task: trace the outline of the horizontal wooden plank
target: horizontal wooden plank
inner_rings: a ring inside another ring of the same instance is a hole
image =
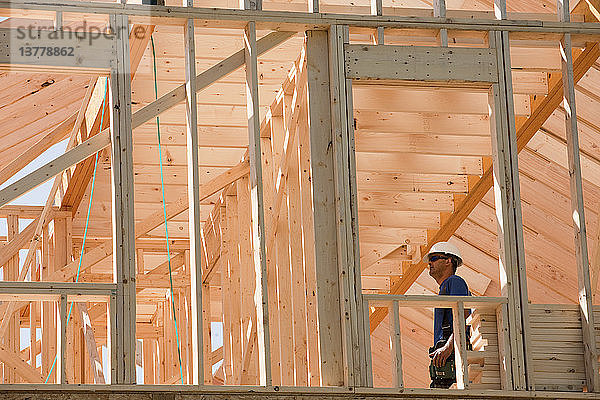
[[[454,208],[453,197],[447,194],[433,193],[413,193],[401,192],[397,193],[385,192],[359,192],[358,197],[359,209],[364,210],[394,210],[417,211],[452,211]]]
[[[366,110],[354,108],[354,114],[356,129],[361,130],[370,130],[380,132],[425,133],[438,134],[464,135],[473,136],[473,135],[490,137],[490,128],[489,115],[459,114],[438,112],[434,113],[428,112],[424,113],[400,111]]]
[[[440,220],[440,216],[438,212],[431,212],[423,211],[416,213],[411,211],[391,210],[361,210],[359,212],[359,226],[375,226],[397,228],[439,228]]]
[[[415,112],[469,114],[478,115],[489,115],[488,95],[487,90],[451,89],[442,88],[430,89],[407,87],[395,87],[379,85],[363,85],[355,84],[353,88],[353,104],[355,110],[371,110],[381,112]],[[515,114],[520,115],[529,115],[531,111],[529,101],[529,95],[514,95]]]
[[[356,178],[359,191],[394,191],[417,192],[443,192],[466,193],[468,189],[468,177],[465,175],[429,174],[415,173],[390,173],[375,171],[357,171]]]
[[[399,244],[424,245],[427,243],[427,234],[425,229],[393,228],[369,226],[361,226],[359,229],[359,234],[360,240],[369,243]]]
[[[414,172],[429,174],[456,174],[479,175],[483,174],[483,163],[481,157],[469,156],[442,156],[425,154],[403,153],[398,152],[387,153],[356,152],[356,168],[360,171],[401,172]]]
[[[346,45],[344,49],[346,76],[352,79],[374,79],[434,81],[483,82],[492,83],[498,80],[495,49],[486,48],[448,48],[413,46]]]
[[[479,156],[484,156],[491,155],[491,142],[489,137],[481,136],[443,135],[417,134],[407,134],[361,130],[355,131],[355,141],[356,151],[361,152],[406,152],[424,154]]]

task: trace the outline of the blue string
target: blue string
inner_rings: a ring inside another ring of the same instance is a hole
[[[75,282],[77,283],[80,275],[83,257],[89,222],[92,202],[95,183],[99,152],[97,152],[95,156],[95,161],[93,174],[91,188],[90,199],[87,214],[82,245],[81,249],[77,273]],[[103,122],[105,111],[106,96],[107,92],[108,84],[108,80],[106,80],[106,83],[104,95],[102,103],[102,112],[100,126],[99,130],[102,130]],[[57,359],[59,350],[57,350],[53,363],[44,383],[47,383],[53,371],[56,364]],[[66,320],[66,325],[65,329],[68,328],[69,323],[74,303],[75,302],[71,302],[68,314]]]
[[[168,263],[171,298],[173,318],[175,326],[176,338],[179,364],[181,384],[183,384],[183,379],[182,364],[180,346],[177,324],[176,314],[173,291],[172,273],[170,252],[166,210],[164,182],[162,159],[160,127],[159,117],[157,115],[156,120],[157,128],[158,146],[159,160],[162,196],[163,210],[166,239],[166,243]],[[153,59],[154,86],[155,94],[155,99],[158,99],[157,80],[157,74],[155,50],[153,36],[151,36],[152,51]]]

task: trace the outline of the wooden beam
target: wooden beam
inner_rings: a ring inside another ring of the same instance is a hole
[[[17,280],[24,281],[32,264],[35,255],[35,251],[40,243],[40,237],[46,220],[51,210],[55,195],[58,189],[61,180],[60,176],[55,178],[54,182],[42,211],[35,225],[35,230],[32,234],[33,238],[30,243],[29,248],[23,266],[20,270]],[[94,78],[91,78],[88,89],[85,94],[76,119],[71,132],[67,149],[71,148],[75,144],[76,136],[79,126],[83,120],[85,111],[92,95]],[[8,326],[8,322],[15,308],[15,302],[8,302],[4,311],[3,316],[0,322],[0,336],[3,336]],[[65,154],[69,152],[69,149]]]
[[[22,153],[11,162],[0,170],[0,184],[2,184],[49,148],[67,135],[72,130],[78,114],[74,113],[54,128],[42,138]]]
[[[305,103],[306,97],[306,71],[304,57],[301,56],[300,61],[296,63],[296,84],[290,108],[291,112],[289,121],[285,126],[285,140],[284,138],[285,147],[281,159],[280,165],[276,168],[277,174],[274,178],[275,183],[274,188],[276,192],[275,196],[270,220],[268,226],[268,232],[267,247],[272,247],[276,237],[279,216],[285,191],[287,176],[287,171],[291,156],[291,152],[295,150],[295,141],[301,109]]]
[[[89,359],[94,376],[94,383],[99,384],[105,384],[105,381],[102,368],[102,361],[97,350],[98,348],[90,318],[88,312],[87,305],[84,303],[76,303],[79,317],[81,321],[87,351]]]
[[[133,128],[136,128],[179,103],[185,100],[186,96],[185,84],[182,84],[153,102],[134,113],[132,123]],[[197,91],[201,91],[216,81],[228,75],[243,66],[245,62],[244,53],[244,48],[219,63],[198,75],[195,82]],[[295,32],[272,32],[257,41],[256,51],[258,56],[262,54],[285,41],[297,33]]]
[[[110,136],[108,130],[104,130],[94,137],[87,140],[82,144],[51,161],[25,177],[0,191],[0,207],[32,189],[58,173],[87,158],[110,144]],[[152,103],[134,113],[132,117],[132,130],[177,104],[185,99],[185,85],[181,85]],[[244,65],[244,50],[240,50],[232,56],[197,76],[196,81],[197,91],[201,91],[217,80],[224,77]],[[257,41],[257,55],[262,54],[293,36],[296,32],[273,32]]]
[[[593,300],[593,293],[591,288],[585,215],[584,209],[579,140],[575,94],[575,84],[572,46],[570,34],[565,34],[560,42],[563,92],[563,107],[565,111],[565,120],[570,188],[571,212],[573,223],[578,282],[578,296],[581,319],[584,353],[584,360],[587,392],[600,392],[600,381],[598,361],[598,353],[594,323]],[[558,0],[557,9],[560,22],[570,22],[569,0]]]
[[[23,249],[25,245],[29,243],[35,233],[36,227],[39,221],[39,218],[37,218],[30,223],[20,232],[15,236],[7,243],[3,243],[0,249],[0,265],[4,265],[22,249]]]
[[[34,171],[10,185],[0,191],[0,207],[19,197],[23,194],[43,183],[49,179],[70,167],[92,155],[110,144],[110,138],[107,130],[89,139],[72,149],[67,151],[63,154],[48,162]]]
[[[309,124],[314,211],[315,257],[317,276],[317,299],[320,343],[322,386],[343,386],[345,381],[343,362],[344,355],[342,337],[343,333],[342,329],[337,244],[337,230],[334,177],[334,160],[330,145],[333,141],[329,71],[328,33],[321,31],[307,31],[307,67]]]
[[[116,284],[116,326],[112,325],[110,329],[116,329],[115,335],[117,343],[112,345],[111,353],[116,352],[116,364],[111,367],[116,369],[116,381],[110,383],[131,384],[136,383],[135,364],[136,345],[135,324],[136,317],[135,266],[135,239],[133,161],[133,148],[131,110],[131,82],[129,36],[124,33],[128,31],[128,17],[119,15],[110,17],[111,26],[116,33],[116,65],[111,69],[110,100],[111,173],[112,181],[112,240],[114,252],[113,262],[114,280]]]
[[[192,384],[209,383],[212,379],[212,368],[206,362],[210,354],[204,354],[203,342],[202,291],[202,256],[199,187],[198,153],[197,110],[196,61],[194,20],[189,18],[184,28],[186,92],[186,122],[187,164],[188,212],[190,247],[190,268],[191,286],[190,290],[191,296],[191,329],[192,357],[191,364],[193,371],[193,379]],[[187,0],[187,6],[193,6],[193,0]]]
[[[252,242],[255,277],[255,303],[257,323],[258,352],[259,366],[259,377],[261,385],[272,386],[271,369],[269,322],[267,298],[267,274],[265,240],[265,234],[262,165],[260,147],[260,123],[258,85],[258,57],[259,51],[256,36],[256,27],[254,22],[248,22],[244,32],[244,57],[246,68],[247,109],[248,119],[250,172],[249,177],[252,217]]]
[[[85,194],[86,189],[92,177],[93,171],[94,159],[91,157],[77,165],[61,202],[61,210],[70,209],[74,217]],[[130,41],[131,79],[133,79],[152,34],[155,26],[134,25],[129,33]],[[93,136],[104,129],[108,128],[110,122],[108,106],[103,107],[100,105],[94,119],[94,124],[90,129],[88,136]],[[99,125],[103,119],[103,126]],[[101,117],[104,110],[104,118]]]
[[[247,161],[243,161],[226,172],[216,177],[201,187],[200,192],[200,202],[248,173],[249,166]],[[103,241],[103,242],[96,247],[82,255],[83,259],[81,267],[82,272],[86,270],[98,262],[101,261],[112,254],[112,240]],[[157,211],[135,225],[135,237],[139,238],[164,223],[163,209]],[[66,281],[72,278],[76,275],[79,264],[79,257],[59,270],[51,273],[45,280],[52,281]],[[175,216],[180,214],[188,209],[187,192],[172,203],[166,205],[167,221]]]
[[[29,364],[22,359],[19,354],[5,348],[4,345],[0,345],[0,360],[7,366],[13,370],[15,374],[17,374],[23,378],[26,382],[35,383],[43,383],[44,379],[37,369],[34,368]]]
[[[435,243],[448,240],[481,200],[493,184],[493,176],[492,167],[488,167],[478,181],[474,185],[460,205],[450,216],[444,224],[428,242],[427,246],[422,246],[421,254],[425,254],[431,247]],[[520,152],[540,128],[546,120],[560,104],[562,100],[562,80],[552,85],[548,95],[540,102],[527,120],[517,129],[517,148]],[[598,43],[592,43],[580,54],[574,62],[574,83],[578,82],[595,62],[600,55],[600,48]],[[427,266],[422,262],[414,264],[405,265],[405,273],[400,281],[396,282],[390,290],[390,294],[401,294],[406,292]],[[387,314],[387,309],[380,308],[370,315],[371,333],[381,323]]]
[[[509,353],[511,357],[510,367],[515,389],[520,390],[533,387],[533,374],[529,374],[528,363],[529,358],[525,350],[529,332],[522,327],[527,325],[527,291],[522,226],[521,205],[519,188],[516,143],[514,135],[515,129],[511,71],[508,39],[505,33],[495,32],[489,36],[490,47],[496,49],[498,69],[498,84],[493,84],[488,96],[488,103],[491,111],[490,120],[490,128],[492,135],[492,142],[495,206],[498,211],[496,219],[497,229],[501,294],[507,297],[509,313],[507,319],[510,328],[508,338],[510,342]],[[500,9],[504,9],[504,2],[500,3]]]

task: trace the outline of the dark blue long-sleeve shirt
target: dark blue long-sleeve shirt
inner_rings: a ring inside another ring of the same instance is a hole
[[[471,296],[471,294],[464,279],[456,275],[452,275],[445,280],[440,284],[439,295]],[[443,320],[450,324],[450,332],[453,332],[452,310],[448,308],[435,308],[434,313],[434,345],[443,338],[443,333],[442,328]]]

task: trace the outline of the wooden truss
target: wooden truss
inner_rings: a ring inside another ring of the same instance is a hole
[[[264,11],[262,1],[244,0],[236,10],[194,7],[194,1],[158,6],[68,1],[57,3],[0,0],[0,31],[10,48],[20,41],[15,24],[26,18],[54,22],[57,29],[38,33],[39,45],[51,43],[51,36],[81,18],[95,27],[110,28],[92,47],[91,32],[64,42],[81,52],[79,62],[68,58],[37,61],[0,52],[0,79],[10,90],[0,90],[0,118],[6,118],[6,145],[0,144],[0,218],[6,219],[7,233],[0,248],[3,281],[0,285],[0,374],[3,383],[188,384],[223,391],[242,385],[271,388],[308,387],[342,387],[349,392],[372,394],[375,386],[393,390],[425,386],[432,307],[452,307],[457,385],[468,397],[489,388],[511,396],[517,391],[600,391],[595,296],[600,268],[600,183],[599,122],[592,111],[600,99],[598,4],[588,0],[571,9],[560,1],[551,17],[523,0],[527,18],[494,1],[495,13],[448,9],[445,1],[435,1],[431,11],[386,6],[379,0],[357,7],[367,15],[351,14],[349,6],[308,1],[306,13],[293,0],[277,11]],[[423,257],[437,241],[454,241],[463,252],[465,264],[460,271],[477,297],[432,296],[438,288],[426,277]],[[16,95],[36,85],[57,110],[28,116],[15,113]],[[17,206],[11,202],[53,177],[53,184],[42,206]],[[8,180],[53,146],[65,141],[64,153],[8,185]],[[164,133],[160,154],[155,140],[158,124]],[[88,206],[92,222],[89,235],[83,233]],[[22,328],[29,329],[28,346],[21,350]],[[468,350],[465,326],[470,326],[472,350]],[[68,68],[73,76],[59,75],[56,68]],[[98,185],[90,201],[92,178]],[[587,231],[595,240],[588,251]]]

